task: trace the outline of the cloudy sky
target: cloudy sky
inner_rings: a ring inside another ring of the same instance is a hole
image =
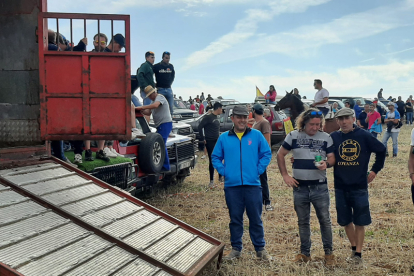
[[[401,96],[405,98],[414,93],[414,0],[269,0],[108,0],[92,1],[76,0],[66,1],[48,0],[48,10],[52,12],[101,13],[129,14],[131,22],[131,58],[133,75],[144,60],[144,53],[149,50],[154,51],[158,63],[164,50],[171,52],[171,59],[176,71],[176,80],[173,85],[174,93],[185,98],[202,93],[238,99],[243,102],[254,101],[256,84],[264,93],[272,83],[280,95],[296,86],[302,95],[313,98],[315,92],[312,85],[315,78],[322,79],[323,85],[333,95],[354,95],[374,97],[380,88],[384,89],[384,96]],[[80,23],[76,28],[75,41],[84,29]],[[96,33],[93,24],[88,24],[88,37]],[[109,25],[103,24],[104,32],[110,33]]]

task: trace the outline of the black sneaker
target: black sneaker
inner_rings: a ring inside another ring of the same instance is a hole
[[[386,156],[387,158],[389,155],[387,151]]]
[[[89,148],[89,150],[86,150],[85,153],[85,161],[93,161],[94,159],[92,156],[92,152]]]
[[[393,157],[397,157],[397,154],[393,154]]]
[[[104,150],[101,150],[97,152],[96,155],[96,159],[100,159],[106,162],[109,162],[110,160],[110,158],[106,156],[106,154],[102,151]]]

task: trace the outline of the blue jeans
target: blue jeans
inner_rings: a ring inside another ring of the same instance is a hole
[[[336,208],[337,212],[337,218],[338,224],[342,226],[346,226],[352,223],[358,226],[366,226],[371,224],[371,218],[369,204],[369,198],[367,189],[361,189],[346,191],[339,189],[335,189]]]
[[[170,169],[170,164],[168,154],[167,145],[166,145],[168,137],[171,132],[172,128],[172,122],[167,122],[169,123],[163,123],[157,127],[157,133],[159,133],[162,137],[164,141],[165,149],[165,158],[164,162],[163,167],[166,171],[169,171]]]
[[[412,124],[413,122],[413,112],[407,112],[406,115],[406,124]]]
[[[229,211],[230,219],[230,225],[229,223],[231,244],[233,249],[238,251],[242,251],[242,238],[244,229],[243,222],[243,216],[245,209],[249,220],[249,231],[250,237],[256,251],[261,251],[265,246],[263,222],[261,218],[262,210],[262,190],[261,186],[245,185],[229,187],[224,187],[226,203]]]
[[[276,104],[276,102],[272,101],[271,101],[268,99],[266,99],[266,104]]]
[[[319,221],[323,245],[326,256],[332,254],[332,249],[333,245],[332,238],[332,224],[329,210],[330,208],[330,198],[327,184],[319,184],[315,185],[299,185],[299,187],[293,189],[294,203],[294,207],[298,217],[299,232],[301,243],[301,253],[310,257],[311,241],[310,216],[311,208],[311,204],[313,205]]]
[[[64,152],[63,141],[52,141],[51,143],[51,147],[53,152],[53,156],[63,161],[66,161],[67,159],[64,154]]]
[[[318,109],[323,113],[324,117],[328,114],[329,110],[329,108],[323,107],[317,107],[317,109]]]
[[[392,138],[393,154],[397,155],[398,151],[398,138],[399,132],[389,132],[385,131],[382,142],[386,148],[386,152],[388,153],[387,143],[390,137]]]
[[[157,88],[157,93],[164,95],[164,96],[168,102],[171,116],[173,114],[174,102],[173,92],[171,88],[159,88],[161,87]]]
[[[140,89],[140,94],[143,100],[143,104],[144,106],[146,105],[150,105],[152,103],[151,99],[147,98],[146,99],[146,94],[145,94],[143,89]]]

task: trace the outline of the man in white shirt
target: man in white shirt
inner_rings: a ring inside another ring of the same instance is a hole
[[[315,95],[313,104],[311,104],[311,107],[315,107],[322,111],[323,115],[326,116],[329,111],[329,104],[328,102],[329,98],[329,94],[328,90],[322,87],[322,81],[318,79],[314,79],[314,88],[318,90]]]

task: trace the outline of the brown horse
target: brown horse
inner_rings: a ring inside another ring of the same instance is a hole
[[[293,126],[295,126],[295,121],[299,114],[303,112],[305,109],[305,107],[302,101],[297,97],[293,94],[293,89],[290,93],[286,91],[286,95],[277,103],[276,108],[279,107],[279,109],[283,109],[290,108],[290,118],[292,122]]]
[[[307,110],[307,105],[303,103],[300,99],[293,94],[293,89],[290,93],[286,91],[286,95],[277,103],[276,108],[283,109],[290,108],[291,110],[290,118],[292,122],[293,126],[295,126],[295,121],[299,114],[303,112],[306,108]],[[339,130],[339,126],[337,123],[335,118],[329,119],[325,119],[325,124],[322,130],[328,133],[331,133],[337,130]]]

